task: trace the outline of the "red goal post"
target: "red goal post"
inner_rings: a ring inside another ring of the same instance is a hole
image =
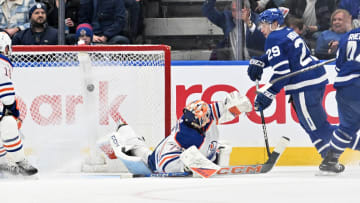
[[[75,143],[68,147],[80,147],[83,152],[94,140],[90,141],[87,146],[82,144],[83,140],[88,135],[79,135],[79,133],[93,133],[99,136],[114,129],[115,124],[119,119],[127,122],[136,127],[140,134],[145,133],[158,133],[161,127],[161,138],[169,135],[171,128],[171,64],[170,47],[165,45],[113,45],[73,46],[60,45],[56,46],[13,46],[11,60],[14,66],[13,80],[16,85],[17,95],[20,99],[19,105],[25,125],[23,130],[27,134],[42,134],[50,128],[57,132],[56,139],[64,139],[60,143],[64,142],[70,138],[65,136],[73,131],[76,136],[71,138]],[[31,148],[35,150],[44,140],[39,136],[31,139]],[[70,157],[58,157],[58,160],[66,159]],[[83,131],[83,127],[92,129]],[[155,143],[151,143],[153,148]]]

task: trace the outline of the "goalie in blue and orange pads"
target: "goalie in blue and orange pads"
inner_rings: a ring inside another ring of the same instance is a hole
[[[172,129],[171,134],[162,140],[152,152],[145,144],[143,137],[137,135],[129,125],[121,124],[116,132],[112,133],[108,139],[112,146],[113,150],[118,158],[122,160],[132,174],[166,173],[179,172],[184,172],[188,170],[180,157],[183,152],[194,145],[199,151],[204,156],[209,160],[219,165],[228,166],[229,157],[231,150],[230,146],[222,146],[220,151],[219,132],[216,125],[230,121],[239,116],[241,112],[249,112],[253,109],[251,103],[247,97],[239,94],[240,93],[235,91],[228,94],[223,102],[221,101],[210,104],[200,100],[192,102],[183,109],[183,114]],[[102,150],[107,143],[105,139],[104,142],[99,142],[98,145]],[[111,154],[107,153],[108,157]]]

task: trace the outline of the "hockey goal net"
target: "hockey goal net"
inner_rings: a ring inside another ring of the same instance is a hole
[[[154,147],[165,136],[170,132],[171,118],[170,47],[163,45],[137,45],[135,46],[14,46],[11,58],[14,67],[13,78],[16,88],[22,118],[24,122],[22,131],[29,137],[26,144],[27,151],[36,158],[40,169],[49,170],[57,170],[61,169],[75,171],[82,167],[80,162],[85,159],[91,164],[97,164],[98,152],[93,152],[92,148],[98,138],[114,131],[119,120],[131,124],[137,133],[144,136],[149,147]],[[109,169],[116,171],[120,169]]]

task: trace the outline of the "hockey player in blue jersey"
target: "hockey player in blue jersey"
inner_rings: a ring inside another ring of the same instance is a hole
[[[340,173],[346,168],[343,165],[338,163],[339,156],[343,153],[346,148],[358,149],[360,144],[360,134],[356,134],[360,129],[360,94],[355,93],[360,89],[360,28],[355,28],[340,39],[336,63],[337,76],[334,82],[334,87],[336,90],[336,99],[338,107],[339,122],[340,122],[339,126],[332,135],[330,141],[330,148],[326,156],[319,167],[321,171]]]
[[[248,98],[235,91],[227,95],[223,103],[222,101],[208,104],[200,100],[192,102],[185,107],[181,118],[177,121],[170,134],[160,142],[153,152],[146,146],[142,136],[137,135],[130,125],[125,124],[121,124],[119,128],[113,133],[98,141],[97,146],[110,158],[113,150],[117,152],[116,155],[128,168],[130,172],[134,171],[138,174],[160,173],[183,172],[187,171],[186,166],[179,157],[185,150],[194,145],[199,151],[203,155],[208,159],[222,166],[228,166],[229,157],[231,150],[229,146],[225,149],[228,153],[223,154],[216,153],[219,149],[219,132],[216,125],[235,119],[241,112],[250,112],[252,109],[252,105]],[[116,139],[116,148],[121,149],[120,156],[118,151],[112,146],[112,150],[109,150],[109,139]],[[145,167],[145,171],[138,170]]]
[[[319,154],[324,158],[329,147],[329,140],[331,135],[336,127],[331,125],[327,120],[327,115],[322,105],[325,87],[328,82],[324,66],[283,80],[276,83],[264,93],[257,95],[254,105],[256,110],[264,110],[271,104],[276,95],[284,87],[285,93],[289,95],[291,99],[301,126],[306,131]],[[283,26],[284,22],[284,18],[282,13],[277,7],[263,11],[259,16],[261,23],[261,30],[266,38],[265,47],[266,54],[260,57],[251,59],[248,69],[248,74],[251,80],[260,80],[264,68],[269,67],[273,70],[273,74],[270,80],[272,80],[290,73],[318,63],[320,62],[310,54],[310,51],[303,39],[295,32],[290,28]]]

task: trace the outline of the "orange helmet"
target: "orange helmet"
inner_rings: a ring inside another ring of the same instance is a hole
[[[183,117],[184,122],[196,128],[200,128],[199,129],[205,126],[210,120],[210,109],[207,103],[203,101],[199,100],[197,100],[192,102],[185,107],[183,111],[184,112]]]

